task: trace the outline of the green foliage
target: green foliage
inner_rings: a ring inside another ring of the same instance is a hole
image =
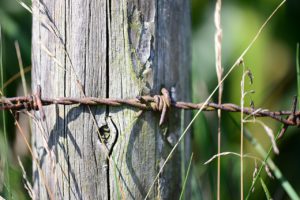
[[[192,152],[191,156],[188,166],[188,168],[184,179],[182,188],[180,196],[180,198],[178,199],[182,200],[184,195],[186,186],[190,171],[193,158],[193,154]]]
[[[260,181],[266,196],[267,200],[271,200],[272,199],[269,191],[265,183],[261,177],[260,180]]]
[[[256,93],[244,101],[247,107],[252,99],[257,107],[264,107],[274,110],[288,108],[296,91],[300,101],[300,86],[299,43],[297,47],[297,58],[295,63],[294,47],[300,36],[299,15],[300,1],[288,1],[286,7],[280,11],[271,21],[266,31],[262,34],[253,48],[244,58],[246,66],[250,68],[254,76],[254,88]],[[215,1],[205,1],[191,0],[193,40],[192,41],[192,82],[193,102],[202,102],[217,84],[214,62],[214,39],[213,10]],[[256,190],[253,194],[251,189],[253,168],[249,167],[245,172],[245,188],[250,188],[248,195],[256,199],[262,199],[266,194],[268,199],[277,191],[276,183],[280,184],[289,198],[294,199],[299,198],[295,191],[299,191],[300,175],[299,171],[294,171],[289,175],[289,165],[296,165],[300,163],[295,158],[299,157],[300,150],[296,148],[292,151],[288,144],[294,140],[300,141],[299,129],[289,129],[284,139],[279,145],[279,149],[287,148],[291,159],[278,156],[270,158],[270,151],[264,152],[270,145],[265,135],[261,134],[261,127],[250,125],[245,128],[253,133],[252,137],[257,143],[253,145],[253,139],[245,143],[245,152],[253,153],[271,166],[269,162],[276,163],[273,173],[277,179],[268,181],[268,189],[261,178],[261,184],[264,191]],[[223,45],[223,66],[227,72],[229,66],[244,49],[259,27],[279,1],[242,1],[236,0],[234,1],[223,1],[222,10]],[[215,113],[201,114],[194,124],[192,134],[192,148],[194,153],[194,163],[188,165],[187,173],[181,175],[184,179],[184,189],[188,178],[190,168],[192,168],[191,184],[192,192],[192,199],[214,199],[216,192],[216,164],[204,165],[202,164],[217,152],[217,119]],[[3,34],[1,46],[3,50],[3,66],[1,62],[1,85],[19,71],[14,43],[16,39],[20,44],[21,53],[25,67],[30,65],[31,45],[31,15],[15,1],[5,0],[0,2],[0,22]],[[1,155],[5,155],[5,188],[1,195],[9,199],[11,192],[14,199],[24,199],[28,198],[22,184],[21,173],[17,165],[13,164],[9,157],[15,137],[14,135],[15,129],[12,118],[6,113],[2,112],[1,116],[0,138],[7,144],[1,146]],[[228,157],[221,158],[221,199],[238,199],[235,195],[239,189],[239,164],[236,158]],[[222,123],[222,151],[239,152],[239,131],[232,122],[227,114],[223,114]],[[241,68],[231,74],[224,84],[224,97],[223,102],[239,103],[240,97],[240,90]],[[15,96],[17,85],[21,83],[20,79],[8,86],[5,96]],[[267,124],[275,130],[279,128],[277,123],[266,121]],[[296,63],[298,87],[294,74],[294,64]],[[263,164],[257,175],[263,177]],[[27,165],[27,171],[30,171],[30,160]],[[118,185],[118,176],[114,181]],[[26,76],[27,81],[30,82],[30,77]],[[276,176],[281,174],[283,178]],[[235,114],[234,119],[239,117]]]
[[[296,67],[297,75],[297,79],[298,87],[297,85],[298,97],[298,109],[300,109],[300,69],[299,58],[300,60],[299,53],[299,43],[297,43],[296,58]]]
[[[244,58],[245,65],[250,68],[254,78],[254,83],[250,88],[255,90],[255,94],[248,96],[245,100],[245,106],[249,106],[253,100],[255,108],[268,108],[272,110],[280,110],[289,109],[291,100],[297,90],[294,69],[294,44],[299,41],[300,30],[296,24],[300,3],[291,2],[287,1],[285,5],[272,19],[253,47]],[[223,35],[222,54],[223,66],[226,72],[231,63],[237,58],[261,24],[280,1],[261,2],[257,1],[222,1],[222,23]],[[201,13],[194,12],[192,18],[197,25],[193,26],[192,49],[192,82],[194,102],[202,102],[217,84],[217,78],[215,72],[215,65],[213,12],[215,1],[200,3],[194,0],[194,4],[201,5]],[[209,188],[201,188],[202,192],[209,194],[208,199],[213,199],[216,192],[217,168],[215,164],[207,166],[201,165],[217,152],[217,121],[216,114],[206,113],[194,124],[193,139],[193,149],[195,153],[195,164],[202,175],[198,177],[201,185],[209,185]],[[274,175],[280,173],[287,179],[270,180],[269,189],[271,196],[278,190],[278,182],[285,191],[284,198],[289,194],[289,198],[296,197],[299,186],[300,174],[294,171],[289,174],[283,174],[290,171],[288,166],[293,165],[300,150],[292,150],[287,146],[291,140],[299,140],[299,130],[295,128],[289,128],[285,136],[278,145],[280,152],[278,156],[272,157],[272,162],[278,164]],[[239,164],[235,158],[225,157],[221,159],[221,199],[235,199],[239,198],[237,191],[239,191]],[[239,131],[225,112],[222,118],[222,152],[239,152]],[[240,89],[241,69],[236,69],[224,83],[224,91],[223,102],[230,102],[239,104],[240,98]],[[246,123],[246,128],[250,130],[255,140],[260,142],[260,148],[268,149],[270,145],[269,140],[262,132],[261,127]],[[251,187],[253,167],[253,161],[245,161],[247,165],[244,172],[245,178],[245,187],[246,191]],[[266,153],[262,154],[248,142],[245,142],[245,153],[253,154],[262,159],[266,158]],[[250,195],[255,199],[261,199],[264,195],[262,190],[257,189]],[[280,124],[264,120],[266,124],[274,130],[278,130]],[[289,159],[283,156],[283,148],[287,148]],[[234,119],[238,119],[238,114],[233,114]],[[216,95],[212,101],[218,100]],[[276,163],[280,158],[281,163]],[[284,185],[281,181],[285,180]]]
[[[11,199],[11,193],[9,169],[9,160],[8,156],[9,150],[7,135],[6,122],[6,116],[4,111],[1,111],[2,115],[1,122],[2,120],[2,126],[3,130],[1,130],[1,132],[3,135],[4,142],[3,143],[3,149],[0,149],[4,152],[3,153],[0,158],[4,164],[4,168],[3,170],[5,171],[4,182],[5,189],[7,190],[7,194],[6,195],[8,199]],[[3,87],[4,79],[4,71],[2,61],[2,30],[0,26],[0,76],[1,82],[0,80],[0,85],[1,89]],[[3,91],[0,91],[0,97],[3,97]]]

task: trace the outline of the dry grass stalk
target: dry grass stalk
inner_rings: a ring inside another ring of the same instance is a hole
[[[159,170],[147,193],[147,194],[144,199],[147,199],[152,189],[164,168],[167,162],[168,162],[178,146],[178,145],[182,140],[187,132],[190,128],[193,123],[208,103],[209,101],[226,79],[236,67],[242,59],[250,49],[256,41],[265,27],[273,16],[286,1],[287,0],[283,0],[276,8],[266,20],[259,29],[258,31],[249,44],[241,54],[234,64],[232,65],[228,71],[224,76],[220,82],[211,93],[199,109],[190,122],[185,129],[175,145],[174,145],[172,149]]]
[[[222,45],[222,39],[221,18],[221,0],[217,0],[215,10],[214,17],[216,30],[215,35],[215,50],[216,70],[218,80],[218,84],[220,84],[219,90],[218,93],[218,104],[221,104],[222,102],[223,85],[221,84],[223,71],[221,57],[222,57],[221,53]],[[219,108],[218,113],[218,154],[222,153],[221,152],[221,111]],[[220,174],[221,162],[221,158],[222,157],[218,156],[217,178],[217,199],[220,200]]]
[[[18,162],[22,171],[24,183],[24,186],[28,193],[31,199],[34,200],[36,199],[36,195],[35,194],[32,186],[27,177],[27,174],[21,161],[19,156],[17,157],[18,161]]]

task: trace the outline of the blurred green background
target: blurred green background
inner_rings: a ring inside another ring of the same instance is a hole
[[[290,110],[293,96],[297,94],[296,65],[296,45],[300,38],[300,0],[289,0],[272,19],[255,44],[244,58],[245,65],[250,68],[254,76],[254,83],[251,87],[247,82],[247,88],[255,90],[255,94],[246,97],[246,107],[252,99],[257,107],[263,107],[272,110]],[[222,62],[225,73],[247,46],[265,20],[280,2],[279,0],[232,0],[222,2],[222,27],[223,31]],[[194,102],[201,102],[207,97],[217,84],[215,68],[214,34],[215,30],[213,21],[215,1],[207,0],[191,0],[192,17],[192,89]],[[216,199],[216,183],[217,165],[216,160],[207,165],[202,164],[217,153],[217,121],[216,112],[202,114],[193,126],[192,135],[194,158],[191,183],[193,199]],[[23,63],[25,67],[30,66],[31,44],[31,14],[26,10],[15,0],[0,0],[0,21],[2,32],[1,38],[3,54],[4,83],[19,71],[17,57],[14,42],[18,41],[20,45]],[[295,190],[300,194],[300,160],[299,129],[295,128],[289,128],[285,136],[279,143],[280,155],[271,157]],[[6,113],[6,126],[9,144],[12,148],[8,154],[10,162],[9,169],[11,190],[15,199],[25,199],[29,198],[23,187],[22,174],[16,159],[16,152],[15,145],[17,140],[15,127],[10,114]],[[233,156],[226,156],[222,158],[221,173],[221,199],[239,199],[239,157]],[[239,120],[239,114],[230,115],[223,112],[222,119],[222,151],[239,152],[240,144],[240,128],[234,125],[232,118]],[[223,102],[240,103],[240,85],[242,68],[237,68],[225,82],[224,87]],[[262,175],[269,189],[273,199],[289,199],[278,180],[269,178],[264,171]],[[270,142],[261,126],[247,123],[246,127],[251,133],[266,149],[270,146]],[[245,158],[245,194],[252,183],[252,175],[255,165],[253,160]],[[21,83],[20,79],[9,84],[4,91],[6,96],[15,96]],[[258,183],[250,199],[263,199],[266,197]],[[245,153],[250,153],[262,159],[249,142],[245,141]],[[30,162],[30,157],[25,154],[21,157],[23,162],[28,167],[27,171],[28,177],[31,177]],[[270,120],[263,121],[274,130],[275,134],[281,125]],[[4,128],[1,122],[0,130],[1,152],[3,152],[3,132]],[[4,186],[0,196],[6,196],[7,190]],[[25,76],[30,85],[30,73]],[[30,6],[30,0],[23,1]]]

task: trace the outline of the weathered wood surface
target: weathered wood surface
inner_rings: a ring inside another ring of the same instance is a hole
[[[177,100],[189,100],[189,47],[190,25],[189,1],[181,0],[96,0],[67,0],[33,0],[32,75],[32,86],[33,92],[39,84],[42,89],[42,97],[80,97],[87,96],[121,98],[134,97],[143,94],[158,94],[162,86],[168,89],[175,88]],[[159,169],[180,134],[180,112],[173,110],[168,113],[168,119],[162,128],[158,126],[159,113],[146,112],[139,115],[137,110],[130,108],[92,107],[76,106],[45,106],[46,120],[33,123],[33,131],[32,144],[35,155],[43,172],[39,172],[39,167],[34,159],[33,170],[34,189],[38,199],[141,199],[145,196]],[[163,172],[151,193],[150,199],[177,199],[181,190],[180,155],[178,150]],[[100,142],[97,129],[107,123],[111,134],[118,133],[115,145],[111,145],[113,137],[108,139],[107,147],[113,146],[111,160],[107,162],[107,150],[104,144]],[[51,192],[47,194],[46,185]],[[38,119],[40,113],[35,113]]]

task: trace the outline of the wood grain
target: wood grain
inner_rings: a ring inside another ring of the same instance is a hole
[[[179,0],[164,0],[160,1],[148,0],[73,0],[69,1],[33,0],[32,53],[32,90],[41,85],[43,97],[54,97],[58,96],[73,97],[93,96],[98,97],[127,98],[145,94],[158,94],[162,86],[175,89],[177,100],[189,100],[189,50],[190,24],[189,1]],[[141,199],[145,196],[159,169],[180,134],[180,111],[169,111],[167,121],[162,127],[158,127],[159,113],[147,112],[138,115],[138,110],[127,107],[122,108],[100,107],[72,106],[57,106],[44,107],[46,115],[46,121],[38,120],[33,126],[32,146],[43,173],[39,172],[39,166],[34,162],[33,172],[34,188],[38,199],[54,198],[59,199]],[[150,196],[151,199],[177,199],[181,190],[181,158],[178,150],[163,172]],[[115,126],[118,137],[112,151],[112,158],[108,163],[105,145],[99,141],[97,129],[106,123],[108,115]],[[186,153],[189,157],[189,136],[185,140]],[[52,194],[47,193],[45,183],[49,186]],[[35,113],[37,120],[40,113]]]

